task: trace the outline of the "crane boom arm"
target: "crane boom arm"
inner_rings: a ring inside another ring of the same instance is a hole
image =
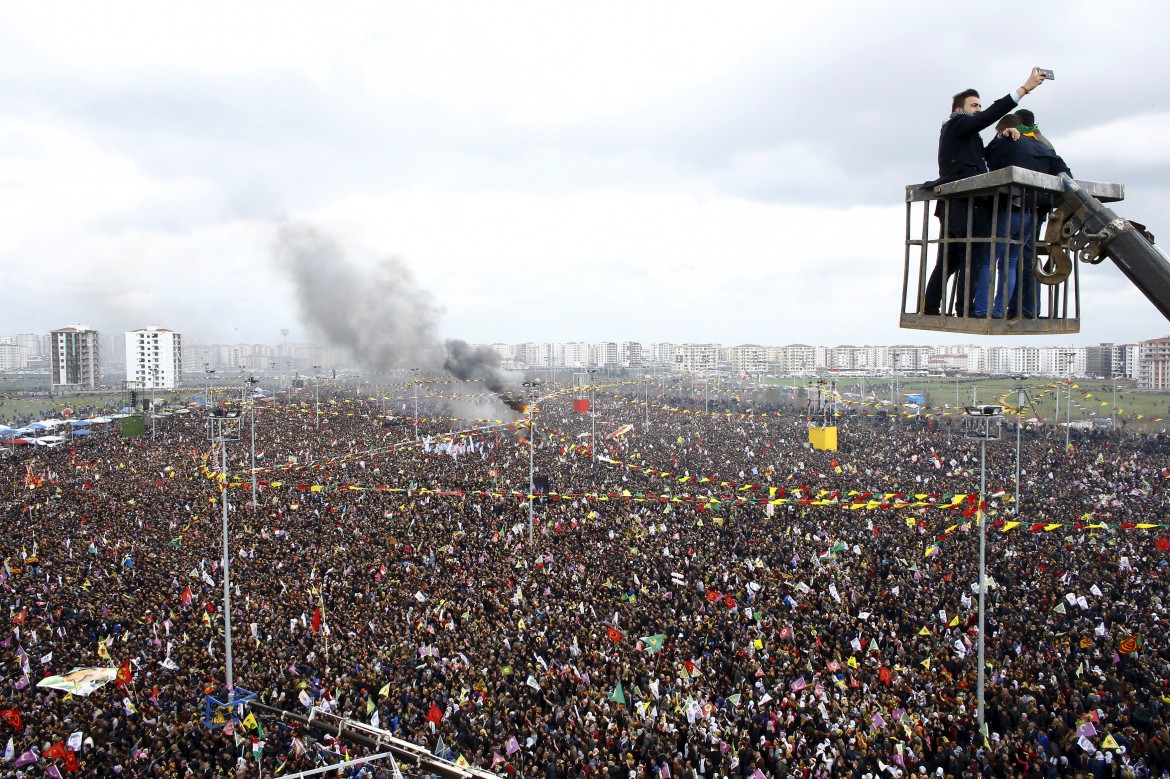
[[[1170,321],[1170,261],[1154,244],[1152,235],[1140,224],[1121,218],[1068,176],[1062,175],[1065,201],[1052,216],[1048,230],[1050,236],[1059,231],[1062,245],[1080,245],[1085,251],[1084,260],[1093,263],[1108,257],[1166,318]]]

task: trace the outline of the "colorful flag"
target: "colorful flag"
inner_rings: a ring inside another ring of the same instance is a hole
[[[133,673],[129,659],[125,659],[118,667],[115,679],[116,686],[121,687],[133,680]]]
[[[42,753],[44,758],[53,760],[66,758],[67,752],[64,741],[59,740],[54,743]]]
[[[21,713],[18,708],[12,708],[10,709],[0,710],[0,718],[15,730],[19,732],[23,727],[23,721]]]
[[[19,755],[13,764],[13,767],[18,768],[35,763],[39,760],[39,754],[36,747],[32,747]]]

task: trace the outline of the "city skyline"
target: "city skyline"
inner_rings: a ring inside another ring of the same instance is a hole
[[[863,332],[874,342],[950,343],[946,334],[900,332],[897,327],[903,250],[903,186],[935,176],[937,131],[955,91],[975,85],[989,101],[1017,87],[1034,64],[1053,68],[1057,77],[1024,100],[1079,178],[1125,183],[1127,197],[1114,210],[1161,233],[1170,205],[1169,85],[1132,76],[1170,65],[1160,34],[1170,20],[1170,7],[1152,2],[1115,3],[1107,16],[1089,2],[1015,8],[1014,24],[1048,32],[1023,46],[1008,38],[942,35],[954,22],[947,7],[850,3],[795,7],[763,2],[718,8],[700,3],[599,5],[503,6],[464,3],[455,15],[432,6],[360,3],[326,11],[260,3],[245,8],[213,3],[196,10],[144,4],[129,8],[11,6],[3,10],[0,145],[6,172],[0,195],[10,227],[0,238],[7,289],[44,292],[9,296],[3,330],[43,332],[79,320],[105,333],[164,323],[201,342],[274,342],[285,328],[297,342],[323,340],[274,245],[287,225],[311,225],[333,239],[361,278],[378,278],[391,265],[432,314],[435,335],[480,343],[519,341],[536,331],[554,340],[612,341],[632,332],[649,341],[847,343]],[[1019,339],[1031,345],[1113,342],[1170,332],[1158,313],[1109,262],[1083,268],[1081,334]],[[1088,28],[1127,39],[1125,58],[1088,58],[1065,45]],[[339,287],[327,266],[314,280],[321,294]],[[229,12],[234,36],[221,34]]]
[[[661,370],[684,374],[795,375],[831,372],[866,373],[962,373],[1099,376],[1134,379],[1151,388],[1170,388],[1170,336],[1133,342],[1049,346],[956,344],[814,344],[792,343],[782,345],[613,341],[590,343],[581,341],[474,344],[470,348],[494,351],[494,365],[510,372],[547,368]],[[117,334],[105,334],[77,325],[55,330],[48,336],[0,334],[0,372],[33,372],[45,368],[52,356],[54,376],[58,370],[57,336],[85,332],[94,346],[93,357],[104,380],[122,370],[127,381],[173,386],[200,374],[256,373],[262,375],[312,375],[343,370],[379,373],[401,371],[412,363],[397,362],[380,365],[352,360],[339,349],[312,343],[251,344],[205,344],[193,342],[172,330],[155,326]],[[99,351],[107,356],[97,361]]]

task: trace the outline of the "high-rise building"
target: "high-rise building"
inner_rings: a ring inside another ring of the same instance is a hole
[[[1163,390],[1170,389],[1170,336],[1143,341],[1139,345],[1138,370],[1137,375],[1139,388],[1151,390]]]
[[[97,388],[100,378],[100,359],[99,332],[84,325],[74,325],[50,331],[51,369],[50,383],[55,386],[69,386],[83,388]]]
[[[162,327],[150,326],[125,333],[126,381],[136,383],[144,389],[167,389],[179,386],[182,376],[182,346],[180,334]]]

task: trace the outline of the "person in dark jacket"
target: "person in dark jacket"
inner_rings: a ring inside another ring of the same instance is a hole
[[[1035,67],[1023,85],[995,102],[984,112],[978,91],[969,89],[955,95],[952,100],[952,112],[941,128],[938,149],[938,178],[924,185],[929,188],[988,171],[983,141],[979,133],[994,124],[1013,109],[1018,101],[1042,83],[1046,77]],[[975,316],[986,316],[987,289],[975,290],[969,296],[966,289],[964,269],[969,259],[973,275],[990,262],[987,243],[971,245],[970,258],[966,251],[947,251],[944,243],[925,289],[924,314],[940,314],[946,277],[957,274],[958,313],[965,316],[969,309]],[[991,207],[979,199],[957,198],[944,205],[941,200],[936,214],[942,222],[944,234],[947,238],[991,237]]]
[[[1051,200],[1044,192],[1033,196],[1002,198],[1000,211],[995,221],[997,238],[1009,240],[995,242],[997,277],[993,317],[1004,317],[1006,299],[1007,316],[1014,319],[1021,311],[1025,319],[1035,318],[1038,297],[1034,273],[1034,237],[1038,222],[1051,207]],[[1065,162],[1052,147],[1033,137],[1022,135],[1017,139],[1003,133],[1011,129],[1023,131],[1021,118],[1016,114],[1008,114],[996,125],[997,134],[986,149],[987,161],[992,170],[1013,166],[1053,175],[1072,174]],[[985,285],[987,273],[976,282]]]

